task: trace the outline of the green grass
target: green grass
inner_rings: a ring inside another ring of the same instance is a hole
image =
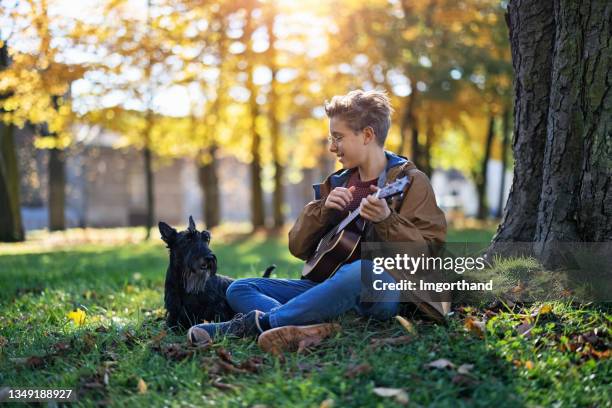
[[[79,393],[78,407],[109,403],[114,406],[252,406],[260,403],[269,406],[319,406],[324,400],[333,400],[336,406],[395,406],[396,400],[375,395],[373,387],[404,388],[413,406],[489,406],[504,407],[527,406],[610,406],[612,366],[604,351],[610,347],[610,310],[600,305],[574,305],[570,301],[549,303],[552,309],[533,318],[527,316],[540,305],[500,307],[488,311],[478,306],[457,308],[447,326],[434,325],[413,316],[417,333],[411,342],[398,346],[370,347],[370,340],[407,334],[397,322],[376,323],[349,314],[340,319],[344,331],[305,355],[288,355],[284,362],[261,353],[252,341],[226,339],[179,361],[170,359],[160,350],[175,342],[184,347],[184,336],[158,336],[164,330],[162,302],[167,253],[160,242],[113,245],[92,244],[61,246],[48,251],[34,246],[20,251],[18,246],[3,246],[0,251],[0,374],[0,386],[22,387],[73,388]],[[218,240],[215,247],[223,273],[235,277],[258,276],[271,262],[278,265],[276,277],[296,277],[302,265],[288,254],[285,239],[257,236],[236,241]],[[259,356],[264,360],[258,373],[217,373],[218,350],[223,348],[230,352],[235,363]],[[532,260],[514,260],[499,267],[506,280],[509,274],[537,268]],[[491,231],[451,232],[451,240],[483,241],[491,237]],[[86,321],[81,327],[66,317],[74,307],[86,311]],[[441,358],[450,360],[456,368],[432,369],[423,365]],[[520,335],[516,327],[525,321],[534,326],[529,336]],[[472,319],[480,322],[487,315],[484,333],[464,323]],[[235,390],[221,390],[210,383],[219,376]],[[365,372],[351,378],[346,374],[357,364],[367,364]],[[461,364],[473,364],[468,374],[457,374]],[[145,393],[137,392],[140,379],[148,385]],[[42,358],[26,360],[34,355]]]

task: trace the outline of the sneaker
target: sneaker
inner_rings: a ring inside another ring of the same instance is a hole
[[[259,336],[258,345],[263,351],[278,355],[285,351],[296,351],[300,349],[300,343],[302,343],[302,348],[315,338],[317,343],[317,341],[328,337],[332,334],[341,330],[340,324],[325,323],[303,326],[284,326],[271,329],[264,332]]]
[[[218,323],[207,323],[196,325],[190,328],[187,334],[188,341],[193,344],[204,342],[210,342],[217,337],[226,335],[236,337],[257,337],[262,331],[259,325],[259,317],[262,312],[254,310],[246,314],[239,313],[230,321]]]

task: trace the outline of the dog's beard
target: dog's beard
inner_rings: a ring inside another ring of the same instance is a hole
[[[183,279],[185,291],[188,293],[196,293],[203,292],[207,279],[208,274],[206,273],[196,274],[198,273],[193,273],[189,270],[185,270],[183,273]]]

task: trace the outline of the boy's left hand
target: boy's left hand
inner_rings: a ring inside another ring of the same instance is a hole
[[[363,198],[360,204],[360,216],[365,219],[376,223],[380,222],[387,218],[390,215],[391,211],[385,199],[379,199],[375,198],[375,195],[370,195],[370,196]],[[378,191],[379,188],[375,186],[369,186],[373,193],[374,192]]]

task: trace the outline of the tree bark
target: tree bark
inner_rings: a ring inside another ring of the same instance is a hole
[[[539,200],[542,184],[542,170],[544,146],[547,130],[548,103],[550,95],[550,70],[552,59],[552,46],[554,39],[553,3],[549,1],[529,0],[510,1],[506,17],[509,27],[513,68],[515,73],[514,87],[515,99],[513,149],[515,160],[513,181],[501,223],[493,240],[493,244],[500,242],[531,242],[534,238]]]
[[[261,140],[261,136],[257,130],[257,119],[259,115],[259,107],[257,101],[257,90],[253,77],[255,65],[252,60],[248,70],[247,87],[250,93],[249,100],[249,107],[251,123],[250,127],[251,133],[251,144],[250,148],[251,154],[250,172],[251,180],[251,220],[252,224],[255,229],[265,226],[265,217],[263,199],[263,194],[261,173],[262,171],[260,150]],[[252,10],[247,9],[247,20],[244,32],[244,40],[249,51],[252,47],[252,41],[251,37],[253,30]],[[248,51],[247,53],[252,59],[253,53]]]
[[[150,239],[154,221],[155,215],[154,182],[154,178],[152,166],[152,154],[147,142],[147,145],[143,150],[143,157],[145,177],[146,197],[146,234],[145,238],[146,240]]]
[[[23,241],[25,238],[20,209],[19,173],[17,155],[14,140],[14,126],[0,121],[0,242],[12,242]],[[0,71],[9,66],[10,62],[7,43],[5,42],[0,48]],[[7,95],[0,95],[0,98],[5,98]]]
[[[49,223],[49,231],[66,230],[65,217],[65,208],[66,200],[65,187],[66,183],[65,152],[63,149],[53,148],[49,150],[48,175],[48,183],[49,195],[48,199]]]
[[[480,172],[476,178],[476,182],[478,201],[477,219],[481,220],[485,220],[488,216],[489,211],[486,193],[487,193],[487,169],[490,158],[491,147],[493,139],[495,122],[493,114],[490,115],[484,151],[483,154],[483,158],[481,164]]]
[[[508,108],[505,108],[503,115],[503,123],[501,149],[501,168],[500,189],[497,213],[497,217],[501,217],[503,213],[504,202],[505,182],[505,178],[507,166],[508,152],[507,154],[509,132],[510,112]]]
[[[554,13],[556,29],[552,70],[552,83],[547,124],[548,128],[544,156],[543,185],[535,237],[535,251],[545,264],[555,266],[557,255],[555,249],[555,242],[594,241],[612,240],[610,161],[612,156],[609,125],[612,112],[609,77],[611,47],[610,42],[610,22],[612,6],[606,1],[581,2],[558,0],[555,4]]]
[[[492,244],[505,241],[534,241],[533,251],[547,267],[557,267],[562,258],[556,251],[558,242],[599,242],[612,240],[612,216],[611,167],[612,147],[610,127],[612,112],[610,76],[612,3],[605,1],[580,2],[569,0],[557,0],[550,2],[516,0],[510,2],[508,16],[515,78],[515,98],[514,151],[516,162],[512,190],[504,214],[504,219]],[[534,205],[538,209],[534,217]]]
[[[200,185],[204,194],[203,201],[203,215],[207,230],[217,226],[220,224],[220,194],[217,176],[216,145],[212,145],[209,150],[211,158],[209,162],[199,165],[198,169],[198,173]]]
[[[12,242],[23,241],[25,238],[20,209],[19,177],[16,151],[14,141],[14,127],[0,122],[0,242]]]

